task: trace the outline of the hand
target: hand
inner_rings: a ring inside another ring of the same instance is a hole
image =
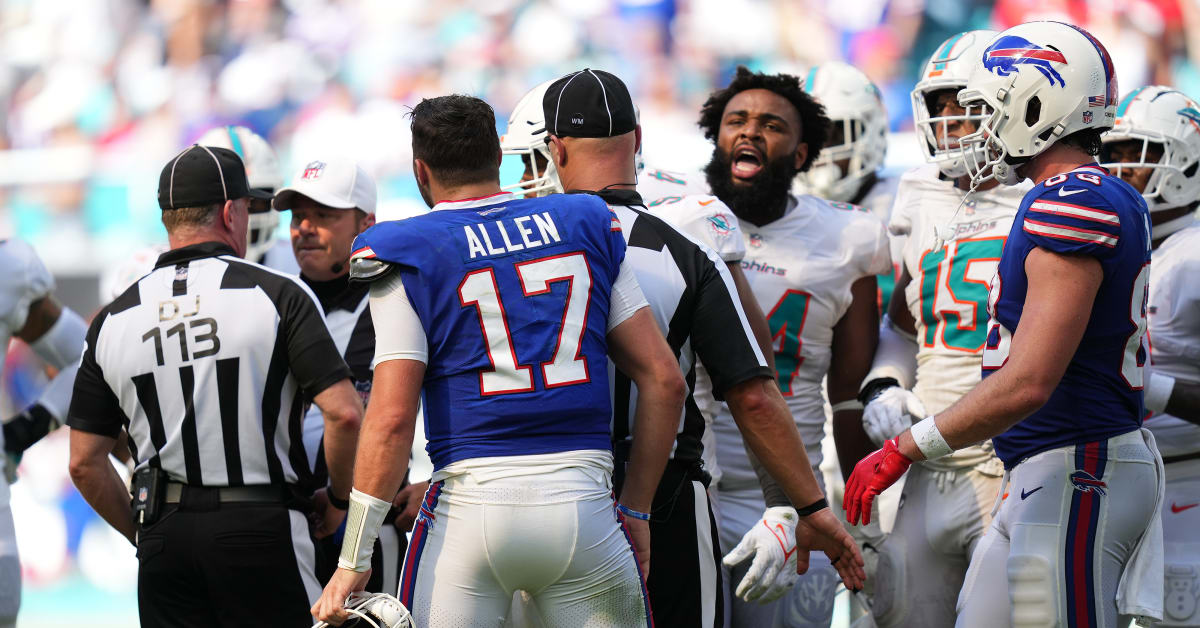
[[[312,497],[315,517],[313,535],[318,539],[327,537],[335,533],[346,516],[346,511],[337,508],[329,501],[326,489],[322,488],[317,490]]]
[[[847,521],[853,525],[857,525],[860,515],[864,525],[870,523],[871,506],[875,497],[899,480],[911,465],[913,461],[898,450],[898,437],[885,442],[883,448],[874,452],[858,462],[846,484],[843,505]]]
[[[410,532],[419,513],[420,506],[430,483],[426,481],[406,486],[401,490],[392,501],[393,507],[401,511],[393,521],[393,525],[402,533]]]
[[[311,607],[310,613],[320,621],[326,622],[333,626],[339,626],[351,616],[344,609],[344,603],[351,593],[363,590],[371,574],[370,568],[363,572],[357,572],[338,567],[326,586],[316,604]]]
[[[644,581],[648,581],[650,566],[650,554],[651,550],[649,521],[627,517],[617,513],[629,537],[639,564]]]
[[[810,515],[800,518],[796,527],[797,573],[802,574],[808,570],[810,549],[824,552],[840,575],[845,586],[852,591],[858,591],[863,588],[865,581],[864,560],[855,542],[838,519],[828,507]]]
[[[884,442],[897,436],[912,425],[914,421],[924,418],[927,414],[923,405],[913,392],[897,386],[888,388],[876,396],[865,406],[862,419],[865,432],[875,445],[881,446]]]
[[[737,587],[735,594],[747,602],[759,601],[764,604],[774,601],[783,595],[794,583],[798,576],[795,566],[796,560],[795,529],[799,518],[794,508],[787,506],[767,508],[761,519],[743,537],[739,543],[723,560],[724,565],[731,568],[751,557],[753,561]]]

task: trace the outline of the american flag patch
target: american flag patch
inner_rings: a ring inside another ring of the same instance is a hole
[[[1088,107],[1102,107],[1106,106],[1106,97],[1101,95],[1102,96],[1092,96],[1088,97]]]

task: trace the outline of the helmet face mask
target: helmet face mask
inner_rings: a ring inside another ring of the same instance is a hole
[[[543,98],[547,89],[554,81],[547,81],[533,88],[520,99],[509,118],[506,132],[501,138],[502,155],[520,157],[526,172],[519,182],[503,185],[502,189],[516,194],[541,196],[564,192],[546,141],[548,136],[542,106]]]
[[[838,62],[831,62],[812,69],[804,83],[804,89],[822,103],[831,122],[830,138],[808,171],[798,174],[796,182],[805,191],[830,200],[846,202],[858,195],[864,182],[878,171],[886,157],[888,118],[879,90],[862,72],[852,66]]]
[[[275,245],[275,233],[280,223],[280,213],[273,209],[261,212],[250,213],[248,217],[247,240],[247,246],[245,258],[252,261],[260,259],[264,255]]]
[[[966,166],[963,162],[960,143],[961,137],[972,130],[977,130],[991,111],[985,103],[979,102],[966,107],[955,107],[962,113],[946,113],[946,107],[938,107],[938,101],[945,93],[956,103],[955,94],[965,86],[975,63],[982,54],[986,44],[996,35],[995,31],[977,30],[954,35],[941,44],[926,63],[919,81],[911,94],[914,125],[926,162],[937,165],[943,175],[954,178],[967,174]]]

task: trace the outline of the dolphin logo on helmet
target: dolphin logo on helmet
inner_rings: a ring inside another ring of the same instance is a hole
[[[1031,65],[1043,74],[1052,86],[1056,84],[1060,87],[1065,87],[1065,81],[1052,63],[1068,64],[1066,58],[1060,51],[1040,46],[1022,37],[1010,35],[1000,37],[985,50],[983,56],[983,64],[986,69],[1000,76],[1007,76],[1018,70],[1020,65]]]

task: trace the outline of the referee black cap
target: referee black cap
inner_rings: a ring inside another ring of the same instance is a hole
[[[629,92],[625,84],[613,74],[600,70],[585,69],[567,75],[555,81],[548,87],[543,99],[543,112],[548,134],[562,137],[602,138],[619,136],[635,130],[637,123],[637,115]]]
[[[158,190],[158,203],[163,210],[191,207],[201,207],[249,196],[249,185],[242,160],[234,151],[224,148],[194,144],[180,153],[167,163],[161,172]]]

